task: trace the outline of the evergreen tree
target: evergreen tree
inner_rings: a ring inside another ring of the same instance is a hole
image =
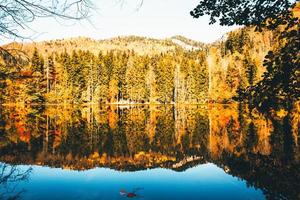
[[[39,53],[37,49],[38,48],[35,48],[33,54],[32,58],[31,59],[31,66],[33,71],[38,72],[41,74],[45,73],[44,72],[44,60],[43,58]]]

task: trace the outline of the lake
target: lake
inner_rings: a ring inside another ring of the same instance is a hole
[[[249,111],[245,105],[236,104],[220,105],[213,105],[118,105],[76,106],[15,106],[0,107],[0,199],[24,199],[28,200],[43,199],[181,199],[254,199],[300,199],[299,113],[294,112],[284,116],[272,117]]]

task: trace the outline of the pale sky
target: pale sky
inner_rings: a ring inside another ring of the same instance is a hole
[[[27,25],[33,29],[31,31],[27,30],[20,30],[21,34],[32,37],[34,41],[68,38],[80,36],[89,37],[96,39],[104,39],[119,36],[133,35],[150,37],[155,38],[165,38],[177,35],[182,35],[188,38],[208,43],[218,39],[227,32],[234,29],[234,27],[224,27],[217,25],[208,25],[209,21],[207,16],[196,19],[190,16],[189,12],[196,6],[199,0],[144,0],[143,5],[137,10],[140,0],[124,0],[124,4],[117,4],[118,0],[91,0],[97,9],[91,13],[90,23],[85,20],[77,23],[72,22],[52,19],[48,18],[39,19]],[[12,39],[5,41],[0,41],[1,44],[13,41]]]

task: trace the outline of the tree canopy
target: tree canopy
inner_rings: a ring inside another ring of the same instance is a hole
[[[291,9],[295,4],[288,0],[276,0],[272,1],[266,0],[202,0],[195,9],[190,12],[193,17],[198,18],[201,16],[208,15],[210,16],[210,24],[214,24],[219,20],[220,25],[243,25],[250,26],[252,25],[260,27],[275,27],[279,25],[287,23],[291,16]]]
[[[204,15],[210,15],[210,24],[216,23],[218,18],[220,25],[236,25],[255,26],[257,31],[265,28],[276,31],[274,34],[277,44],[272,46],[272,50],[265,56],[264,64],[266,71],[263,75],[263,79],[256,84],[249,87],[239,92],[240,96],[239,99],[244,101],[246,99],[261,111],[267,111],[271,109],[277,109],[284,108],[290,110],[295,102],[299,101],[299,75],[300,71],[299,66],[299,53],[300,49],[299,34],[299,19],[293,12],[293,8],[298,5],[294,1],[284,0],[275,0],[273,1],[265,0],[202,0],[194,10],[190,13],[193,17],[197,18]]]

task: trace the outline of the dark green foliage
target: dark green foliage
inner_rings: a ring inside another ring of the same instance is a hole
[[[290,13],[289,9],[291,8],[292,3],[288,0],[276,0],[272,1],[266,0],[201,0],[197,7],[192,11],[190,13],[193,17],[198,18],[201,16],[208,15],[210,16],[210,24],[216,23],[218,18],[220,25],[244,25],[248,26],[255,25],[253,26],[263,27],[267,26],[272,27],[277,27],[278,25],[285,24],[288,17],[289,17]],[[282,18],[278,18],[279,14],[283,16]],[[271,19],[267,23],[266,19]]]
[[[50,92],[52,88],[54,88],[55,87],[56,77],[57,74],[56,73],[55,65],[53,55],[49,55],[47,59],[47,63],[45,69],[46,67],[45,72],[46,70],[45,74],[46,82],[47,92]]]
[[[40,104],[45,103],[45,99],[44,95],[46,91],[46,89],[44,83],[45,83],[43,78],[41,77],[39,77],[34,79],[29,83],[27,83],[25,90],[25,91],[26,96],[25,103],[30,104]]]
[[[31,67],[33,71],[38,72],[42,74],[44,73],[44,60],[42,56],[40,55],[39,54],[37,49],[35,47],[33,55],[31,59]]]
[[[226,78],[226,82],[230,89],[231,88],[237,88],[235,87],[239,86],[239,76],[240,78],[239,70],[234,66],[229,66],[227,70]]]
[[[246,72],[247,79],[250,86],[252,86],[254,84],[256,75],[257,73],[257,67],[253,61],[251,60],[249,55],[246,55],[245,60],[244,58],[243,62]]]
[[[159,59],[156,65],[154,70],[156,77],[157,87],[159,88],[157,92],[158,100],[161,103],[169,103],[173,101],[174,99],[174,87],[173,89],[174,83],[174,64],[172,61],[172,56],[170,55],[163,54]]]
[[[250,44],[250,40],[249,35],[247,31],[249,30],[245,28],[242,28],[241,31],[237,32],[230,32],[228,35],[228,37],[225,42],[225,47],[226,51],[229,51],[229,53],[240,52],[238,53],[243,53],[244,51],[244,47]]]
[[[175,68],[175,64],[180,65],[182,70],[179,72],[184,74],[186,78],[182,80],[186,88],[182,91],[186,96],[184,101],[191,102],[199,102],[207,97],[208,83],[208,72],[204,53],[200,52],[190,52],[174,54],[174,52],[170,52],[152,57],[146,55],[144,56],[138,55],[133,51],[110,51],[105,54],[100,52],[98,57],[88,52],[78,51],[73,51],[72,56],[65,53],[57,56],[57,60],[62,66],[65,77],[65,80],[60,80],[66,93],[71,93],[70,102],[84,102],[113,103],[122,101],[126,101],[140,103],[150,102],[169,103],[175,101],[174,94],[176,85],[174,81]]]
[[[265,27],[271,30],[279,30],[277,41],[285,41],[273,52],[271,50],[265,58],[264,64],[266,71],[261,81],[254,85],[254,79],[256,71],[255,66],[248,59],[244,60],[248,80],[250,87],[245,90],[241,89],[238,91],[240,100],[249,99],[250,103],[262,111],[267,111],[271,109],[276,109],[283,108],[290,110],[295,102],[299,100],[299,95],[300,91],[299,86],[299,52],[300,50],[299,19],[294,17],[291,8],[297,4],[292,5],[292,2],[287,0],[276,0],[274,1],[260,0],[251,1],[247,0],[227,0],[223,1],[219,0],[210,1],[202,0],[199,4],[190,14],[197,18],[204,15],[210,15],[210,24],[215,23],[218,18],[221,25],[239,25],[254,26],[259,30]],[[236,51],[241,52],[241,48],[247,39],[247,35],[242,33],[242,37],[238,40],[230,36],[225,46],[231,52]]]
[[[286,44],[282,48],[275,52],[270,51],[265,58],[264,65],[267,70],[263,76],[263,80],[262,80],[255,85],[249,88],[245,91],[244,95],[251,97],[253,104],[263,111],[266,111],[271,108],[276,109],[284,108],[288,110],[291,110],[294,102],[298,101],[300,96],[300,84],[299,80],[300,70],[300,58],[299,54],[300,50],[300,26],[298,22],[298,25],[295,25],[295,29],[292,29],[284,33],[288,36]]]
[[[257,147],[258,140],[257,129],[254,124],[255,123],[251,122],[250,123],[248,126],[247,131],[245,145],[246,143],[246,149],[251,152],[256,145]]]

